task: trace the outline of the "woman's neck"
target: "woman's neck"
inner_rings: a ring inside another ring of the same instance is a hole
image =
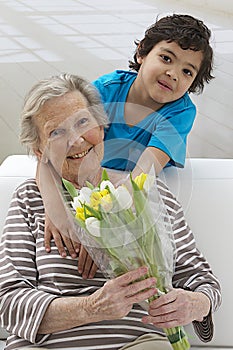
[[[77,189],[82,189],[80,188],[85,187],[87,182],[91,183],[93,186],[97,186],[100,182],[101,181],[102,171],[103,170],[100,166],[99,168],[96,172],[92,173],[87,176],[84,174],[83,176],[79,174],[78,178],[73,181],[71,181],[73,184]]]

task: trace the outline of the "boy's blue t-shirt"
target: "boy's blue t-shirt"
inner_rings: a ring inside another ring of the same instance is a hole
[[[155,147],[160,149],[167,153],[170,158],[168,165],[183,167],[186,155],[186,142],[187,136],[191,129],[196,115],[196,108],[187,93],[179,99],[173,102],[168,103],[158,110],[150,114],[140,122],[134,126],[129,126],[125,123],[124,116],[124,109],[125,103],[129,90],[137,75],[137,73],[129,71],[117,70],[113,72],[102,76],[93,82],[94,86],[98,89],[107,114],[110,122],[109,127],[105,129],[105,152],[102,164],[104,167],[130,171],[134,168],[140,156],[146,147]]]

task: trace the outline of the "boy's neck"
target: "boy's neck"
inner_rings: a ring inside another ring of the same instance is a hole
[[[138,124],[141,120],[145,119],[148,115],[156,111],[161,108],[164,104],[157,103],[154,101],[149,101],[143,98],[143,93],[138,91],[136,82],[137,78],[132,85],[127,96],[125,105],[124,116],[126,124],[130,126],[132,126]]]
[[[150,109],[154,111],[156,111],[161,108],[164,104],[160,103],[157,103],[157,102],[153,100],[148,98],[143,91],[141,87],[136,78],[132,85],[131,86],[127,96],[126,101],[127,102],[134,104],[140,105]]]

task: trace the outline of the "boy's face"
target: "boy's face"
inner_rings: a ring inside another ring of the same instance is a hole
[[[142,94],[142,98],[145,106],[145,102],[150,107],[156,110],[164,104],[178,99],[184,95],[191,86],[197,75],[201,65],[203,57],[203,53],[200,51],[194,51],[189,49],[184,50],[175,42],[161,41],[153,47],[153,49],[144,57],[138,57],[138,62],[141,66],[138,73],[137,81],[135,87],[139,88]]]

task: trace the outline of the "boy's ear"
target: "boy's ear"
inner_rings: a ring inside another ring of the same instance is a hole
[[[138,64],[142,64],[143,60],[143,58],[137,54],[137,62]]]
[[[140,44],[141,46],[140,42],[137,47],[137,55],[136,53],[137,62],[138,64],[142,64],[143,58],[143,56],[142,58],[139,52],[140,50]]]

